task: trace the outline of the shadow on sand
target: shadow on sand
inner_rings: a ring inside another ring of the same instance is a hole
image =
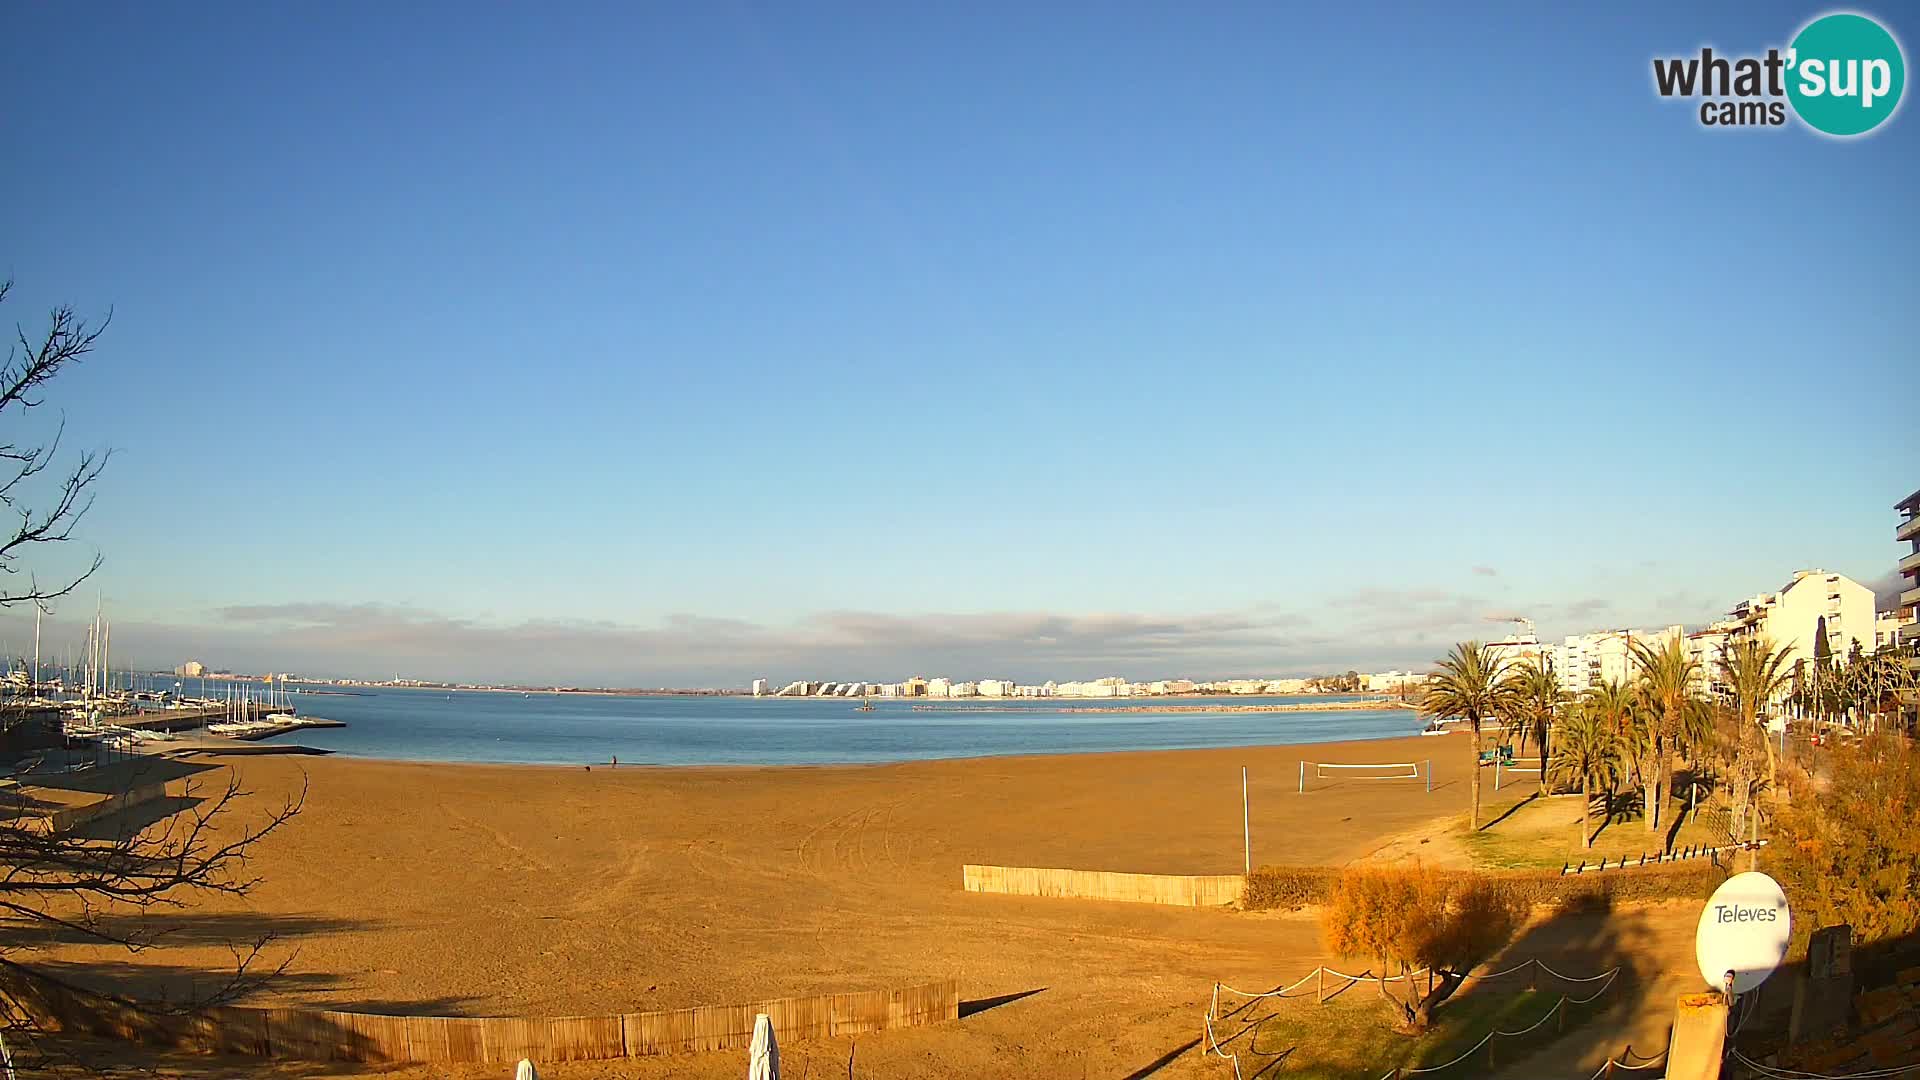
[[[1041,987],[1032,989],[985,998],[960,1001],[958,1007],[958,1018],[962,1019],[1044,992],[1048,987]]]

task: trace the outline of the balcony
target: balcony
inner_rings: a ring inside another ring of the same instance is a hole
[[[1899,561],[1897,568],[1898,572],[1904,575],[1911,575],[1920,572],[1920,549],[1917,549]]]
[[[1904,590],[1899,596],[1898,603],[1901,608],[1910,608],[1920,604],[1920,587]]]
[[[1920,537],[1920,514],[1916,514],[1908,518],[1897,527],[1895,538],[1896,542],[1906,542]]]

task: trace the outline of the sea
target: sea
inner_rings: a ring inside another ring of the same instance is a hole
[[[1353,709],[1267,713],[1185,711],[1102,712],[1103,706],[1155,704],[1141,699],[908,701],[874,698],[872,712],[857,711],[858,699],[789,699],[740,696],[630,696],[354,687],[351,693],[296,693],[290,696],[299,714],[343,721],[345,728],[307,729],[277,739],[360,757],[419,761],[554,764],[713,765],[773,765],[871,763],[988,756],[1226,747],[1402,737],[1418,733],[1421,721],[1408,709]],[[1352,697],[1167,698],[1166,704],[1222,706],[1335,702]]]

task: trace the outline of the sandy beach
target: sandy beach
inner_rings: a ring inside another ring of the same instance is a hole
[[[962,862],[1171,873],[1239,873],[1242,858],[1240,767],[1249,768],[1254,863],[1342,864],[1464,811],[1469,797],[1464,735],[1304,746],[935,761],[857,767],[673,768],[438,765],[327,758],[248,759],[235,764],[254,796],[230,827],[309,783],[306,811],[256,850],[247,870],[263,881],[245,901],[208,898],[158,918],[183,928],[170,942],[137,957],[142,976],[126,979],[124,952],[56,943],[34,958],[69,980],[137,995],[174,991],[232,965],[225,942],[275,933],[269,957],[291,957],[285,974],[254,1000],[424,1014],[571,1014],[658,1009],[959,978],[963,1002],[1036,992],[939,1027],[863,1039],[876,1076],[979,1075],[991,1062],[1020,1061],[1015,1071],[1123,1077],[1191,1041],[1212,981],[1266,987],[1325,960],[1311,917],[974,895],[959,890]],[[1301,759],[1332,762],[1433,760],[1433,793],[1421,781],[1325,781],[1304,796],[1295,792]],[[554,1067],[551,1076],[733,1075],[740,1064],[729,1055]],[[1672,916],[1645,913],[1654,938],[1691,930],[1692,911]],[[1193,1053],[1183,1053],[1154,1075],[1211,1075]],[[200,778],[203,791],[224,780],[213,770]]]

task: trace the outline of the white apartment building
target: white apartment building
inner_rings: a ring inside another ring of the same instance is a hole
[[[1394,692],[1406,687],[1424,683],[1426,676],[1408,671],[1391,671],[1364,676],[1364,689],[1375,692]],[[1270,692],[1283,693],[1288,691],[1275,689]],[[1276,686],[1281,680],[1269,684],[1270,688]]]
[[[1843,658],[1857,641],[1864,652],[1874,648],[1875,605],[1872,590],[1839,574],[1813,569],[1799,571],[1777,592],[1757,595],[1737,603],[1726,620],[1730,644],[1758,635],[1789,651],[1788,663],[1813,659],[1818,651],[1817,635],[1825,629],[1827,652]]]
[[[1895,510],[1903,516],[1895,531],[1895,542],[1909,544],[1909,549],[1901,553],[1896,572],[1905,579],[1903,589],[1897,599],[1897,611],[1903,611],[1912,618],[1920,621],[1920,491],[1916,491],[1895,505]],[[1904,722],[1911,727],[1920,725],[1920,690],[1910,690],[1902,694]],[[1900,632],[1902,644],[1920,637],[1920,630],[1910,627]],[[1910,655],[1905,661],[1911,672],[1920,675],[1920,655]]]
[[[753,680],[751,685],[753,696],[758,697],[766,695],[768,687],[768,680],[764,678],[759,678]]]
[[[1561,690],[1570,694],[1581,694],[1605,682],[1626,682],[1637,669],[1633,657],[1635,643],[1658,650],[1668,642],[1684,638],[1684,627],[1673,625],[1658,631],[1619,629],[1566,637],[1561,643],[1545,647]]]
[[[1704,696],[1710,693],[1724,693],[1725,688],[1720,677],[1720,660],[1724,656],[1732,635],[1732,626],[1724,622],[1718,622],[1705,629],[1688,634],[1686,638],[1687,655],[1694,664],[1692,688],[1696,695]]]
[[[1874,625],[1874,643],[1871,651],[1877,651],[1897,645],[1904,635],[1910,637],[1914,634],[1915,621],[1911,615],[1901,610],[1876,613]]]
[[[925,696],[932,698],[947,698],[951,696],[952,682],[943,676],[927,680]]]
[[[1822,570],[1800,570],[1778,592],[1758,594],[1737,603],[1726,618],[1718,620],[1705,629],[1686,636],[1688,652],[1696,664],[1695,691],[1724,696],[1730,692],[1721,677],[1720,662],[1728,650],[1747,640],[1764,639],[1775,649],[1786,648],[1788,668],[1817,656],[1820,636],[1824,630],[1827,652],[1836,657],[1846,657],[1857,641],[1864,653],[1877,649],[1874,599],[1871,590],[1844,576]]]
[[[1544,655],[1544,648],[1533,633],[1529,632],[1504,639],[1487,642],[1486,646],[1491,651],[1491,658],[1496,667],[1504,663],[1511,668],[1516,669],[1539,659]]]
[[[978,693],[981,698],[1000,698],[1013,696],[1015,685],[1012,680],[992,679],[981,679],[978,684]]]

